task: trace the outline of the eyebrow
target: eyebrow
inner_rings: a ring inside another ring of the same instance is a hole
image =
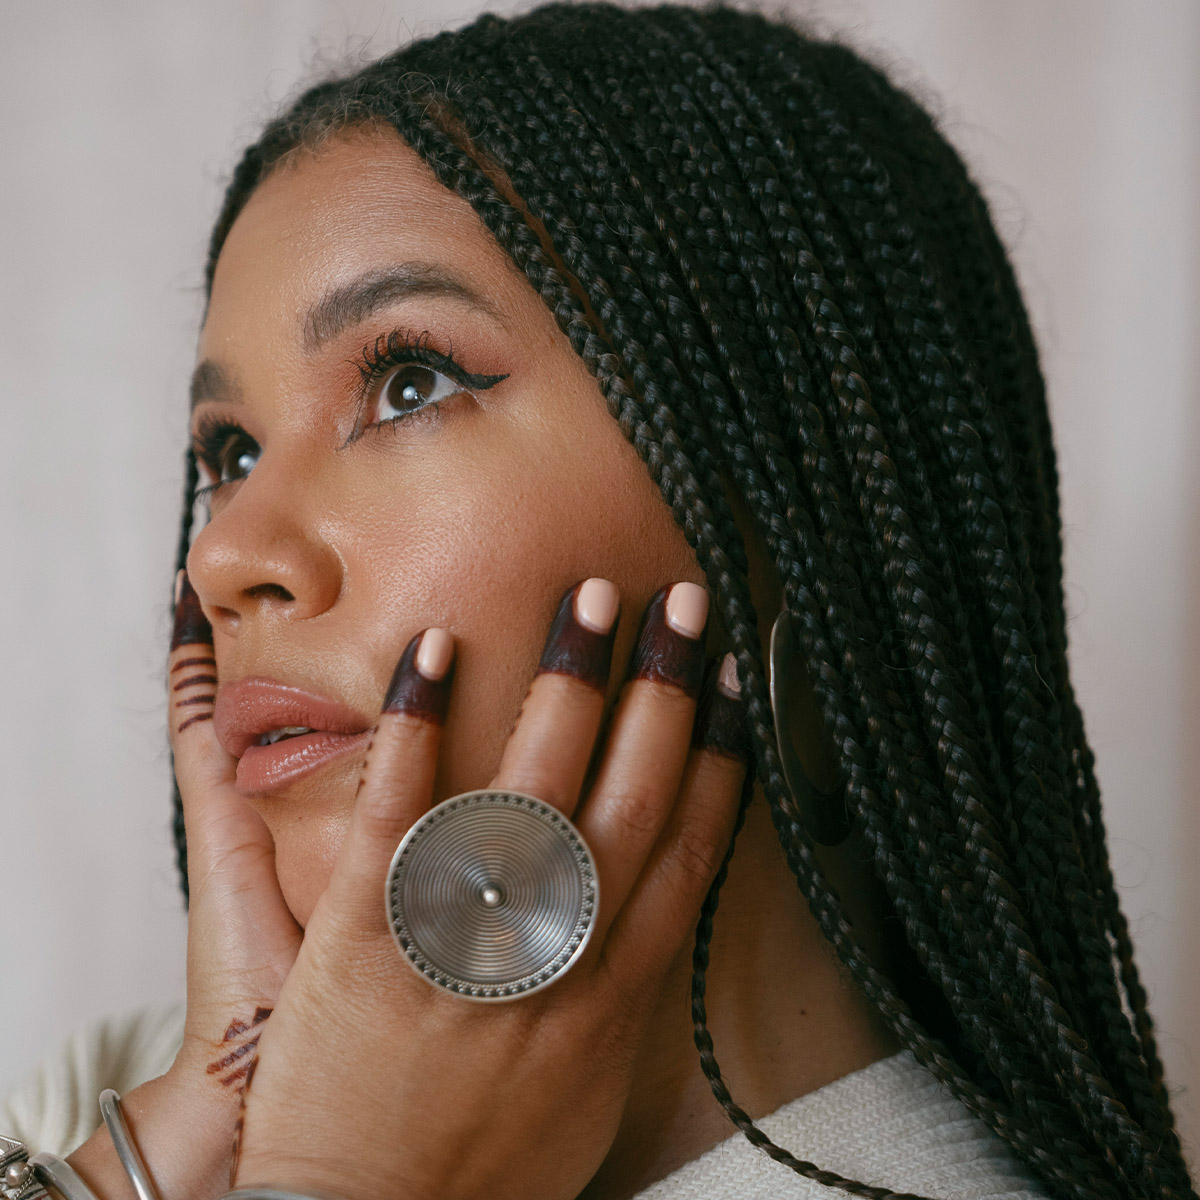
[[[394,302],[414,296],[441,296],[458,300],[483,312],[501,325],[507,325],[502,311],[461,277],[435,264],[409,261],[362,274],[347,284],[331,290],[311,306],[304,322],[303,342],[306,352],[311,354],[346,329],[364,321]],[[204,360],[195,368],[190,385],[190,407],[209,401],[236,403],[241,402],[241,390],[231,374],[214,360]]]
[[[241,390],[229,372],[212,360],[204,360],[194,369],[189,388],[191,410],[204,401],[212,401],[236,403],[241,401]]]
[[[435,264],[410,261],[365,273],[347,284],[331,290],[310,308],[304,324],[304,347],[310,354],[346,329],[364,321],[389,304],[414,296],[441,296],[458,300],[485,313],[500,324],[505,324],[503,315],[493,302],[478,292],[463,278]]]

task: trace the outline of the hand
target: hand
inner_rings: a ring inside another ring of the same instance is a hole
[[[569,590],[492,786],[532,794],[571,816],[596,857],[600,896],[598,923],[581,958],[550,987],[508,1002],[479,1004],[428,984],[401,956],[387,924],[383,898],[386,874],[400,838],[431,804],[442,719],[451,694],[453,642],[444,630],[425,630],[405,649],[376,730],[350,823],[329,883],[307,925],[301,951],[261,1038],[252,1086],[248,1086],[237,1184],[325,1191],[351,1200],[386,1195],[412,1200],[576,1196],[601,1164],[614,1138],[628,1092],[637,1047],[668,967],[688,939],[732,835],[746,768],[738,752],[741,710],[727,692],[713,691],[692,746],[696,700],[701,682],[707,595],[693,583],[662,590],[651,603],[593,780],[581,799],[602,715],[617,607],[615,587],[598,579]]]
[[[186,1020],[183,1045],[173,1068],[182,1083],[200,1089],[203,1106],[216,1105],[219,1112],[221,1184],[229,1180],[246,1078],[251,1074],[260,1031],[296,958],[303,936],[283,897],[275,870],[273,841],[265,823],[235,788],[236,761],[217,740],[212,717],[218,680],[210,626],[185,572],[177,584],[177,609],[169,671],[169,724],[187,836],[189,899]]]
[[[184,572],[177,583],[176,612],[167,682],[169,731],[185,818],[189,890],[186,1017],[183,1045],[168,1073],[123,1096],[122,1108],[161,1194],[187,1198],[221,1194],[229,1182],[245,1081],[252,1068],[258,1036],[300,948],[303,933],[284,902],[275,871],[273,843],[266,825],[234,787],[236,762],[217,742],[212,719],[217,680],[211,628]],[[68,1158],[71,1164],[107,1200],[134,1195],[103,1127]]]
[[[283,897],[275,871],[273,842],[265,822],[235,789],[236,761],[217,740],[212,717],[218,680],[210,627],[186,574],[181,571],[169,674],[169,725],[187,837],[189,898],[186,1025],[181,1059],[236,1098],[240,1093],[258,1032],[296,958],[303,936]]]

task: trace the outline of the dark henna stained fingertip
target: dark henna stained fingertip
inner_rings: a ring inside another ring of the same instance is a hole
[[[613,647],[619,612],[606,633],[600,633],[583,625],[576,615],[576,599],[586,580],[582,580],[568,589],[561,601],[550,630],[538,668],[538,673],[556,673],[571,676],[591,686],[602,693],[606,691],[610,672]]]
[[[409,642],[398,663],[388,688],[383,708],[384,712],[410,714],[439,725],[444,724],[452,682],[457,662],[457,656],[452,657],[442,679],[430,680],[417,669],[416,659],[425,631],[421,631]]]
[[[694,698],[698,695],[704,672],[704,637],[693,638],[683,635],[668,624],[666,614],[667,599],[673,585],[668,585],[655,594],[645,611],[628,674],[629,679],[645,679],[673,684]]]
[[[746,723],[745,706],[741,700],[735,666],[730,655],[717,655],[707,665],[693,732],[692,745],[698,749],[711,751],[749,762],[749,731]]]
[[[180,575],[171,646],[172,651],[181,646],[193,644],[212,644],[212,627],[204,613],[198,596],[184,570]]]

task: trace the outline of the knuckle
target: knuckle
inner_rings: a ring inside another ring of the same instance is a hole
[[[641,781],[626,781],[612,793],[617,822],[622,830],[639,838],[652,837],[658,833],[664,818],[664,802],[659,790]]]
[[[357,819],[364,834],[373,842],[398,842],[408,830],[409,823],[405,815],[398,811],[394,799],[379,797],[365,797],[359,804]]]
[[[716,831],[710,823],[698,823],[684,822],[676,830],[669,845],[668,858],[670,868],[684,879],[707,887],[717,873],[724,855],[725,846],[720,845]]]

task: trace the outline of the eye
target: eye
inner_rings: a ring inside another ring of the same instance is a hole
[[[205,493],[246,478],[256,465],[261,452],[258,443],[238,425],[224,422],[202,423],[195,438],[196,457],[206,468],[213,481],[209,488],[201,490]]]
[[[379,423],[409,416],[420,409],[433,405],[464,390],[461,385],[444,373],[429,366],[410,361],[386,376],[379,390],[374,412],[368,423]]]
[[[452,351],[444,353],[432,347],[428,330],[415,338],[407,331],[397,329],[365,346],[355,363],[361,376],[360,407],[354,430],[347,445],[369,429],[385,426],[394,427],[421,414],[432,417],[438,413],[439,403],[462,393],[483,391],[509,377],[505,374],[491,375],[468,372],[454,359]]]

